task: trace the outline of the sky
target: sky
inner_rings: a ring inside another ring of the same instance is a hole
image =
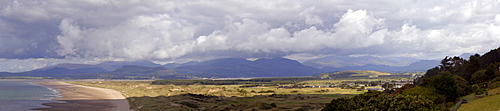
[[[200,0],[78,0],[74,1],[62,0],[1,0],[0,5],[0,71],[18,71],[36,68],[63,62],[78,63],[97,63],[101,61],[150,60],[162,63],[185,61],[194,61],[233,57],[242,58],[257,58],[286,57],[297,60],[303,60],[328,56],[355,56],[400,57],[419,59],[439,59],[449,55],[459,55],[463,53],[484,53],[500,46],[500,0],[330,0],[316,0],[312,1],[300,0]]]

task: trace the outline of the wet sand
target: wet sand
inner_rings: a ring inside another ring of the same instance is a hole
[[[37,82],[36,84],[47,86],[53,88],[58,91],[63,96],[53,100],[62,101],[66,103],[44,103],[45,106],[49,106],[49,108],[37,108],[32,110],[57,111],[130,111],[128,102],[124,96],[119,92],[114,90],[101,88],[92,87],[77,85],[70,84],[59,81],[47,81],[45,82]]]

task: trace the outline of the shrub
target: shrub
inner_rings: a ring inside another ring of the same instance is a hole
[[[398,111],[429,110],[433,105],[432,101],[421,96],[417,96],[409,95],[398,94],[391,96],[387,94],[377,91],[369,91],[367,93],[355,96],[351,98],[345,98],[345,97],[332,100],[329,104],[328,103],[322,111],[349,111],[353,110],[380,111]]]
[[[274,93],[276,92],[272,90],[269,90],[265,91],[260,91],[257,93]]]

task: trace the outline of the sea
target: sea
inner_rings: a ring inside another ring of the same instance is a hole
[[[35,81],[20,81],[4,80],[0,80],[0,111],[29,111],[30,109],[48,107],[41,104],[43,103],[60,102],[62,101],[57,101],[51,100],[61,96],[56,90],[49,87],[39,85],[32,83]]]

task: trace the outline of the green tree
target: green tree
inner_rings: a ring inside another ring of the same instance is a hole
[[[486,70],[482,70],[478,71],[473,74],[472,75],[471,82],[472,80],[474,84],[475,82],[475,84],[485,82],[489,80],[487,73],[486,75]]]
[[[452,74],[450,72],[446,71],[444,72],[442,72],[429,80],[429,84],[427,84],[434,88],[435,88],[437,93],[446,97],[446,101],[448,102],[452,102],[456,100],[457,97],[458,99],[458,94],[456,81]]]
[[[431,78],[439,74],[439,72],[441,72],[439,68],[440,67],[434,67],[434,68],[427,70],[428,71],[424,73],[426,74],[422,77],[425,78]],[[424,82],[423,84],[425,84]]]
[[[433,105],[433,101],[430,100],[420,96],[416,96],[408,95],[397,94],[397,95],[386,97],[388,98],[381,98],[379,105],[376,107],[382,107],[380,108],[369,111],[379,110],[378,109],[388,111],[425,111],[430,109]]]
[[[332,100],[331,103],[327,104],[323,110],[324,111],[382,111],[413,111],[430,110],[428,109],[434,105],[432,101],[421,96],[407,95],[395,94],[397,95],[390,96],[387,94],[377,91],[369,91],[367,93],[355,96],[351,98],[340,98]]]
[[[353,100],[354,99],[344,97],[340,97],[342,98],[333,99],[330,103],[326,105],[324,109],[321,110],[324,111],[354,111],[352,110],[356,109],[360,108],[360,105]]]
[[[453,66],[452,57],[450,57],[446,56],[443,60],[442,59],[439,66],[440,70],[441,71],[449,71],[452,67]]]
[[[435,103],[445,103],[445,97],[436,93],[436,89],[432,88],[433,87],[419,86],[415,86],[414,88],[406,89],[408,90],[403,90],[402,94],[405,95],[420,96],[428,99],[433,101]]]
[[[469,94],[473,92],[472,88],[468,85],[468,81],[461,77],[461,76],[456,75],[452,76],[455,78],[457,86],[458,95],[460,96],[464,96]]]

